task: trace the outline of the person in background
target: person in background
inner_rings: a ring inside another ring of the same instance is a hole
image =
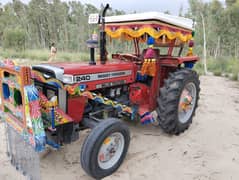
[[[53,62],[54,61],[56,57],[57,49],[55,46],[55,43],[52,43],[51,45],[50,52],[50,56],[48,62]]]

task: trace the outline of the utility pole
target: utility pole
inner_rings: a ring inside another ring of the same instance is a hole
[[[205,23],[203,14],[200,12],[200,15],[202,19],[203,33],[204,41],[203,56],[204,70],[205,75],[207,75],[208,74],[207,69],[207,58],[206,43],[207,45],[206,40],[206,36]]]

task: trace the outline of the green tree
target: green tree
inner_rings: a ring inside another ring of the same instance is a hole
[[[10,48],[20,50],[26,49],[25,48],[26,33],[23,31],[25,30],[19,29],[6,29],[3,34],[3,47],[6,48]]]

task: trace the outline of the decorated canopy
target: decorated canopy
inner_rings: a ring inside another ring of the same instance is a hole
[[[163,41],[164,39],[171,40],[179,40],[182,42],[188,42],[192,37],[193,25],[193,21],[190,19],[170,15],[162,13],[156,12],[149,12],[147,13],[143,13],[123,15],[106,17],[105,19],[106,25],[105,30],[107,34],[112,38],[122,38],[130,40],[134,38],[138,38],[143,41],[145,41],[146,36],[149,35],[154,38],[158,41]]]

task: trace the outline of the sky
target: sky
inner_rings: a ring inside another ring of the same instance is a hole
[[[164,12],[168,10],[171,13],[177,15],[181,6],[182,7],[184,12],[188,9],[189,5],[188,4],[188,0],[140,0],[80,0],[80,2],[84,3],[88,3],[92,4],[97,7],[100,7],[100,4],[104,4],[109,3],[112,8],[114,9],[123,10],[129,13],[135,11],[139,12],[150,11],[157,11]],[[0,0],[1,3],[4,4],[8,2],[11,2],[11,0]],[[31,0],[21,0],[22,2],[27,3]],[[220,0],[221,2],[226,1],[224,0]],[[68,0],[61,0],[64,1],[70,1]],[[211,1],[209,0],[203,0],[206,1]]]

